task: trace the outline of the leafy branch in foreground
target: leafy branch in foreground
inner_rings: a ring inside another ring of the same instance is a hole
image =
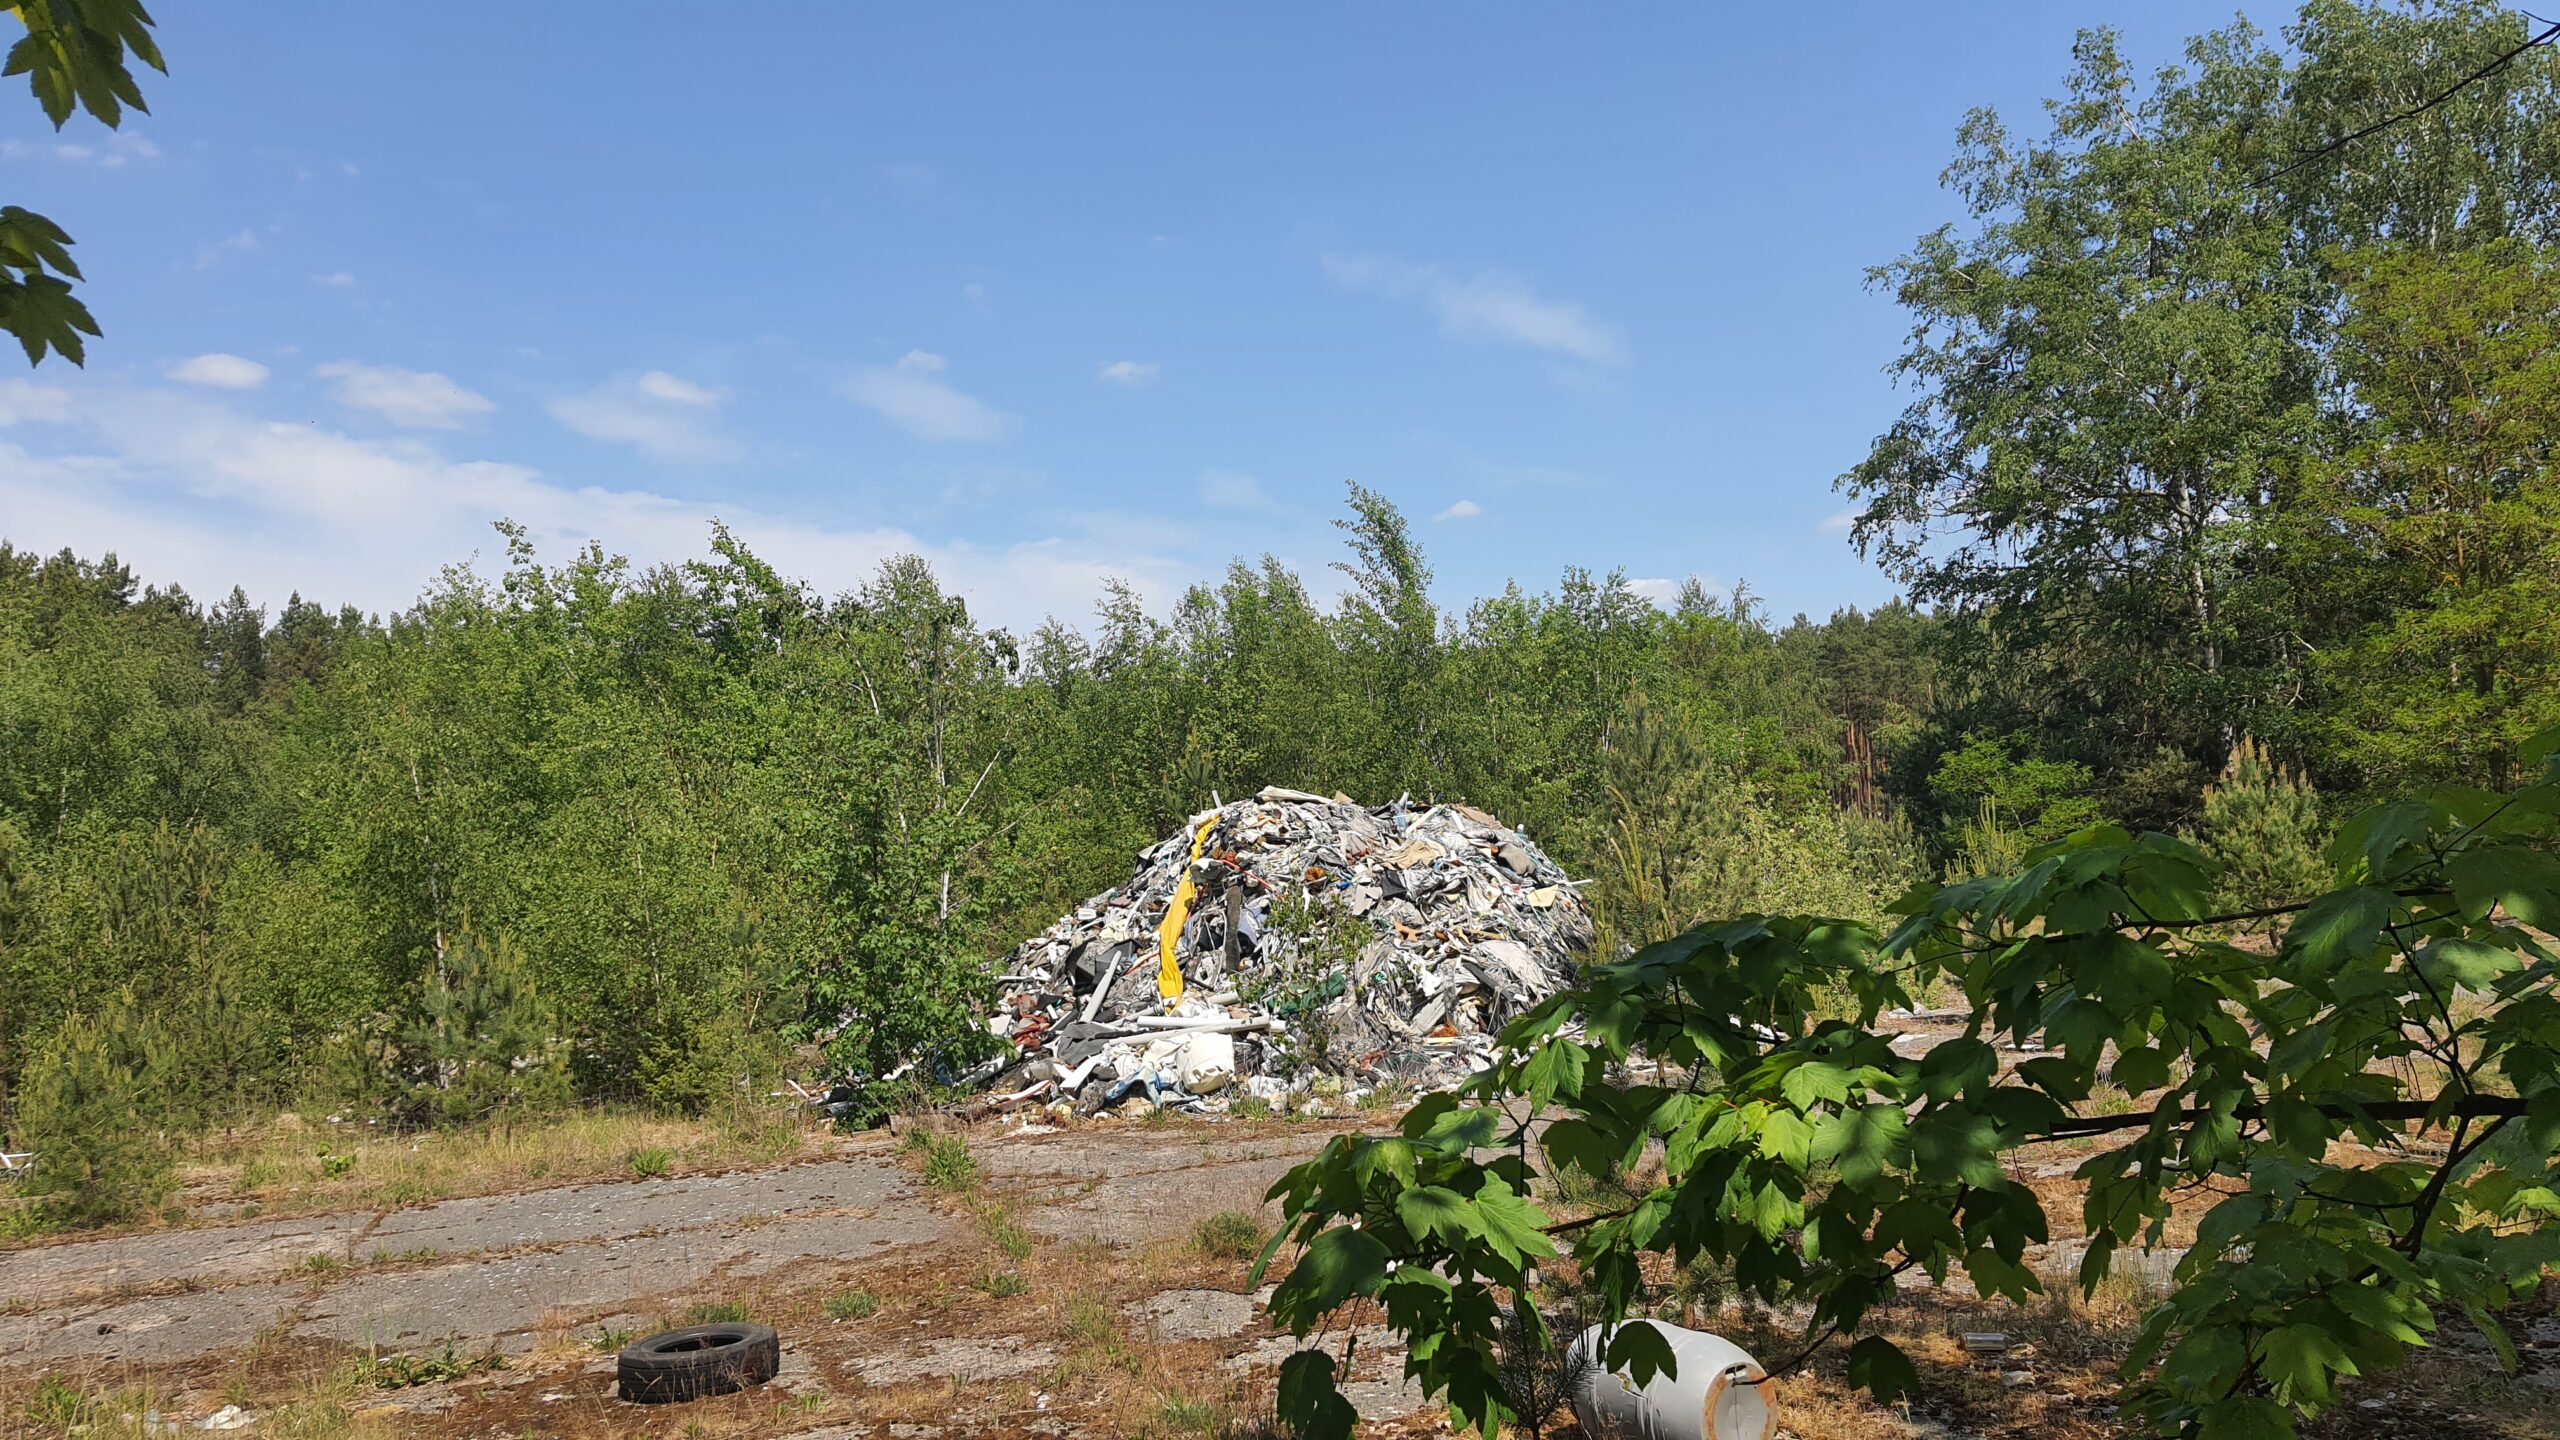
[[[26,76],[32,93],[58,131],[81,109],[110,128],[119,127],[124,110],[148,111],[127,61],[128,54],[165,74],[167,69],[151,33],[153,21],[139,0],[21,0],[4,8],[27,32],[9,48],[0,76]],[[50,219],[17,206],[0,206],[0,327],[18,340],[32,364],[41,362],[48,348],[77,365],[85,360],[84,336],[101,334],[86,305],[72,293],[71,282],[82,277],[68,253],[71,237]]]
[[[1273,1187],[1290,1221],[1264,1256],[1293,1238],[1304,1248],[1271,1309],[1303,1337],[1355,1296],[1376,1301],[1411,1343],[1407,1371],[1485,1435],[1509,1417],[1497,1381],[1505,1295],[1535,1314],[1526,1268],[1568,1242],[1586,1294],[1613,1321],[1639,1310],[1645,1254],[1716,1262],[1761,1299],[1806,1304],[1806,1354],[1845,1334],[1850,1381],[1886,1399],[1919,1383],[1915,1367],[1887,1337],[1860,1331],[1910,1269],[2020,1302],[2044,1288],[2028,1250],[2049,1238],[2044,1206],[2003,1160],[2039,1140],[2122,1136],[2083,1163],[2081,1288],[2094,1293],[2120,1250],[2164,1245],[2174,1206],[2214,1199],[2122,1364],[2129,1412],[2167,1435],[2277,1438],[2336,1401],[2338,1380],[2395,1367],[2436,1330],[2438,1309],[2461,1309],[2512,1366],[2514,1349],[2495,1315],[2560,1255],[2560,1002],[2545,934],[2560,928],[2560,729],[2530,747],[2545,778],[2504,795],[2448,788],[2373,808],[2344,827],[2328,850],[2335,890],[2250,913],[2281,923],[2274,948],[2236,943],[2211,922],[2216,862],[2182,840],[2098,825],[2030,853],[2018,873],[1913,892],[1889,936],[1843,920],[1756,916],[1697,928],[1586,972],[1583,985],[1520,1017],[1504,1034],[1505,1059],[1459,1094],[1426,1099],[1391,1137],[1340,1137]],[[1948,988],[1971,1006],[1965,1032],[1908,1057],[1873,1027],[1881,1011]],[[1558,1223],[1535,1202],[1573,1168],[1597,1180],[1651,1171],[1662,1178],[1625,1209]],[[1301,1424],[1342,1416],[1328,1357],[1310,1351],[1284,1384]],[[1621,1327],[1605,1360],[1641,1384],[1672,1361],[1650,1326]],[[1846,994],[1858,1019],[1823,1019],[1820,998]],[[1994,1039],[2044,1047],[2004,1068]],[[2443,1148],[2407,1146],[2409,1123]]]

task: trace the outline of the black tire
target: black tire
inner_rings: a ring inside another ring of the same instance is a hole
[[[779,1368],[779,1340],[775,1331],[763,1325],[738,1323],[691,1326],[651,1335],[629,1343],[617,1356],[618,1391],[623,1400],[645,1404],[679,1402],[728,1393],[772,1380]]]

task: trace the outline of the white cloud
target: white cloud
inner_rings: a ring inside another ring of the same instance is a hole
[[[1658,608],[1668,609],[1676,601],[1681,582],[1667,578],[1633,578],[1628,581],[1629,589]]]
[[[1326,254],[1321,261],[1327,278],[1344,289],[1426,302],[1438,313],[1444,332],[1454,338],[1501,341],[1554,351],[1590,362],[1614,364],[1626,359],[1624,346],[1612,328],[1592,317],[1582,305],[1539,298],[1518,278],[1493,269],[1462,273],[1442,265],[1413,263],[1390,256]]]
[[[1153,363],[1122,360],[1103,365],[1099,372],[1100,378],[1109,382],[1132,387],[1144,385],[1157,375],[1160,367]]]
[[[72,397],[69,391],[19,378],[0,380],[0,429],[24,422],[42,422],[59,423],[70,417]]]
[[[635,384],[642,393],[652,398],[699,409],[716,408],[724,397],[725,392],[691,382],[662,371],[649,371],[640,376]]]
[[[312,283],[328,288],[341,289],[354,289],[358,284],[358,278],[349,271],[340,270],[326,273],[317,273],[311,276]]]
[[[563,426],[595,440],[630,445],[650,459],[671,463],[725,463],[741,458],[744,448],[734,439],[715,430],[710,423],[726,393],[659,371],[648,372],[633,380],[608,382],[585,393],[553,400],[546,408]]]
[[[715,517],[782,572],[832,594],[857,586],[893,555],[917,553],[984,619],[1024,630],[1051,614],[1083,620],[1109,577],[1126,578],[1157,604],[1171,599],[1198,571],[1161,548],[1177,541],[1112,522],[1003,546],[932,542],[894,525],[831,527],[752,507],[696,503],[643,491],[567,483],[518,464],[453,457],[417,435],[367,440],[307,423],[272,422],[234,408],[247,399],[88,385],[76,392],[0,380],[0,424],[71,428],[0,433],[0,539],[47,552],[67,546],[92,557],[112,549],[151,583],[179,582],[198,595],[221,595],[237,582],[270,606],[295,590],[320,603],[388,611],[408,606],[445,564],[503,553],[488,523],[502,517],[522,523],[544,556],[563,561],[591,538],[642,566],[704,556]]]
[[[1215,508],[1235,510],[1268,510],[1277,508],[1258,478],[1244,472],[1213,468],[1203,472],[1200,478],[1199,495],[1203,503]]]
[[[1818,528],[1824,533],[1845,533],[1851,529],[1857,513],[1854,508],[1841,510],[1823,518]]]
[[[104,168],[120,169],[137,160],[157,160],[163,152],[149,139],[129,132],[114,132],[95,143],[58,141],[40,148],[55,160],[72,164],[95,164]],[[0,143],[0,158],[12,160],[25,159],[37,154],[39,147],[23,140],[13,139]]]
[[[1477,518],[1483,516],[1485,512],[1482,506],[1470,499],[1460,499],[1433,517],[1437,521],[1445,521]]]
[[[228,353],[216,352],[198,356],[171,366],[166,373],[173,379],[188,383],[226,389],[244,390],[258,388],[273,372],[263,364]]]
[[[929,441],[985,442],[1003,438],[1013,428],[1013,418],[931,376],[947,367],[942,356],[913,349],[891,367],[870,367],[855,373],[845,386],[846,396],[918,438]]]
[[[228,237],[200,248],[194,260],[194,267],[199,270],[211,269],[228,256],[252,251],[258,248],[259,240],[254,232],[245,228]]]
[[[494,410],[494,403],[440,373],[372,366],[341,360],[317,367],[315,374],[336,381],[332,396],[342,405],[374,414],[394,424],[419,428],[452,429]]]

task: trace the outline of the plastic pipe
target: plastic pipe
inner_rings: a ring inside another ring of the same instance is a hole
[[[1653,1326],[1669,1345],[1677,1367],[1639,1388],[1603,1364],[1610,1327],[1593,1325],[1573,1342],[1571,1352],[1589,1366],[1571,1401],[1576,1417],[1589,1440],[1768,1440],[1774,1425],[1774,1412],[1761,1381],[1765,1374],[1752,1357],[1724,1337],[1643,1319],[1626,1323]]]

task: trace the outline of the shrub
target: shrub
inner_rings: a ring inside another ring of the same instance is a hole
[[[2317,797],[2306,779],[2282,765],[2252,738],[2244,735],[2232,752],[2219,780],[2203,791],[2203,819],[2196,843],[2222,866],[2215,893],[2218,904],[2233,910],[2260,908],[2325,888],[2331,872],[2321,853]]]
[[[503,936],[485,937],[467,927],[459,931],[427,978],[417,1017],[401,1039],[402,1060],[408,1075],[408,1108],[414,1117],[442,1125],[458,1125],[500,1116],[509,1117],[563,1103],[568,1097],[568,1076],[556,1053],[549,1015],[514,947]]]
[[[114,1223],[148,1216],[174,1188],[170,1156],[155,1133],[134,1121],[144,1096],[133,1047],[145,1027],[121,1004],[104,1025],[76,1015],[62,1025],[33,1068],[20,1094],[23,1145],[37,1156],[24,1192],[41,1200],[47,1219],[75,1226]]]

